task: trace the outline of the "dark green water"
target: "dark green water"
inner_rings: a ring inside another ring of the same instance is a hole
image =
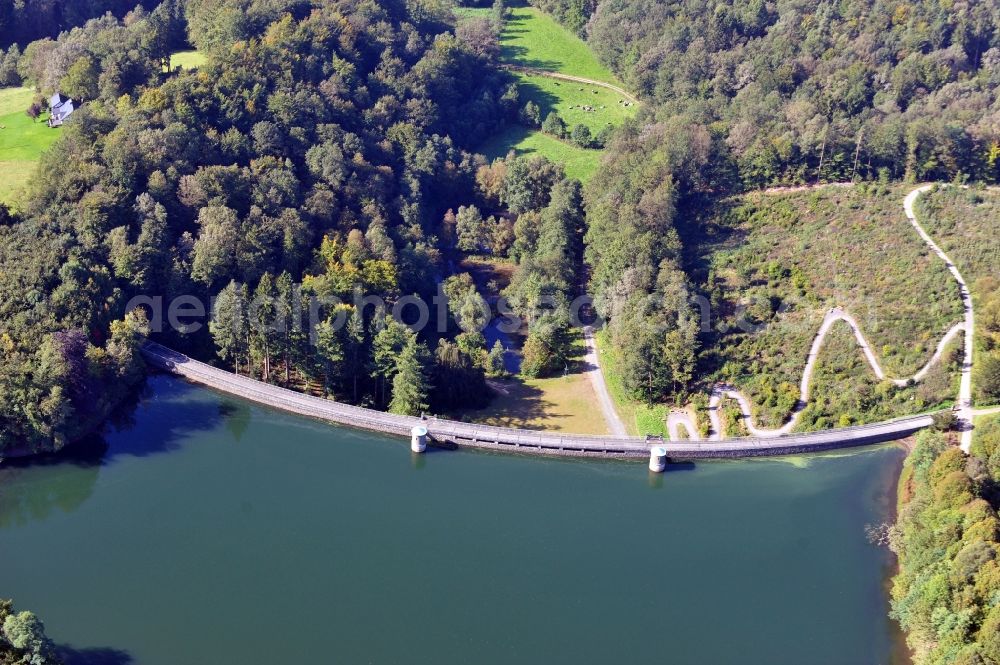
[[[90,664],[471,663],[875,664],[891,662],[894,644],[882,586],[891,559],[866,542],[863,526],[886,518],[900,451],[890,446],[845,456],[786,461],[703,463],[650,480],[643,464],[508,457],[465,452],[434,452],[413,460],[405,442],[328,426],[239,403],[171,379],[155,378],[128,425],[105,435],[106,447],[74,461],[0,468],[0,593],[43,615],[51,638],[76,650],[71,661]]]

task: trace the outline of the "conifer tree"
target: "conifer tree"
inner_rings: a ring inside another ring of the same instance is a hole
[[[261,362],[263,380],[267,381],[270,377],[271,355],[276,346],[277,334],[275,323],[277,314],[276,295],[274,280],[270,273],[264,272],[254,292],[253,300],[248,310],[249,315],[248,319],[252,334],[251,351]]]
[[[404,415],[419,415],[427,409],[430,386],[427,376],[428,352],[425,345],[417,340],[416,335],[411,335],[397,360],[395,376],[393,380],[393,393],[389,408],[389,412]]]
[[[215,343],[219,357],[226,361],[232,361],[236,372],[239,373],[240,357],[246,355],[247,351],[246,341],[247,337],[246,304],[239,284],[234,279],[219,293],[215,300],[212,319],[209,324],[209,329]]]
[[[500,340],[496,340],[493,345],[487,357],[486,368],[486,373],[490,376],[496,377],[505,375],[506,369],[504,359],[505,350]]]
[[[346,329],[345,357],[348,364],[347,373],[352,377],[352,393],[354,402],[358,401],[358,377],[362,370],[365,363],[365,328],[363,318],[358,308],[353,308]]]
[[[397,359],[413,334],[404,326],[391,317],[386,317],[384,324],[375,336],[372,343],[374,364],[373,375],[379,383],[377,387],[380,403],[385,404],[387,388],[391,385],[397,370]]]
[[[343,344],[336,329],[329,319],[316,325],[314,335],[314,341],[316,368],[323,376],[324,392],[328,395],[332,394],[334,379],[342,365],[345,357]]]

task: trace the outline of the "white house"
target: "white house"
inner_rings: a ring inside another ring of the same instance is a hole
[[[48,121],[49,127],[58,127],[73,113],[75,109],[73,100],[64,96],[57,92],[50,99],[50,115]]]

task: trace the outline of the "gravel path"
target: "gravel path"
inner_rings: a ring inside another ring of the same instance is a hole
[[[623,422],[619,416],[610,395],[601,369],[597,350],[591,326],[585,326],[583,331],[585,340],[586,351],[584,359],[587,368],[586,372],[591,382],[601,407],[606,422],[611,435],[615,437],[627,437],[628,433]]]
[[[619,86],[609,83],[578,76],[517,65],[505,65],[505,68],[514,71],[557,79],[587,84],[596,86],[611,90],[623,96],[632,104],[639,105],[640,103],[639,99]]]
[[[972,371],[974,347],[974,321],[973,304],[969,288],[953,261],[948,256],[934,241],[920,224],[913,210],[913,205],[919,195],[932,189],[934,185],[923,185],[910,192],[904,200],[904,208],[907,218],[924,241],[939,258],[944,261],[958,285],[964,308],[964,358],[961,371],[960,389],[957,402],[959,427],[961,432],[960,446],[965,453],[969,452],[972,441],[973,418],[972,395]]]
[[[744,423],[751,436],[765,438],[785,435],[791,432],[809,401],[810,389],[816,363],[826,337],[833,325],[839,321],[846,323],[852,330],[859,346],[877,378],[881,380],[888,378],[855,319],[848,312],[835,307],[828,312],[812,343],[800,383],[799,401],[782,427],[775,429],[760,428],[754,424],[751,405],[747,397],[733,386],[720,385],[713,388],[708,409],[711,425],[710,440],[722,439],[722,420],[718,410],[724,398],[730,398],[737,402]],[[911,224],[931,250],[943,260],[957,282],[965,313],[964,320],[949,329],[926,364],[910,378],[889,378],[897,387],[920,381],[940,359],[947,344],[960,333],[964,333],[965,358],[962,366],[960,389],[957,402],[957,413],[963,451],[968,452],[972,438],[972,422],[971,375],[974,325],[971,297],[965,281],[951,260],[926,232],[917,220],[912,206],[920,194],[931,189],[934,185],[923,185],[910,192],[903,201],[904,212]],[[698,431],[691,416],[685,412],[673,412],[668,417],[668,428],[671,438],[675,438],[679,427],[684,427],[690,434]],[[791,191],[790,187],[780,191]]]

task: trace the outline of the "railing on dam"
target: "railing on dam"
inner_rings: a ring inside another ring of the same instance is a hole
[[[241,376],[213,367],[156,343],[148,342],[142,349],[144,357],[153,366],[229,394],[293,413],[362,429],[407,436],[415,425],[426,426],[431,439],[470,447],[524,453],[593,457],[647,458],[651,444],[644,438],[569,434],[498,427],[443,419],[402,416],[308,395]],[[677,459],[754,457],[812,452],[857,446],[903,438],[934,423],[931,415],[920,415],[875,424],[769,438],[733,438],[716,441],[673,441],[654,444],[666,448],[670,457]]]

